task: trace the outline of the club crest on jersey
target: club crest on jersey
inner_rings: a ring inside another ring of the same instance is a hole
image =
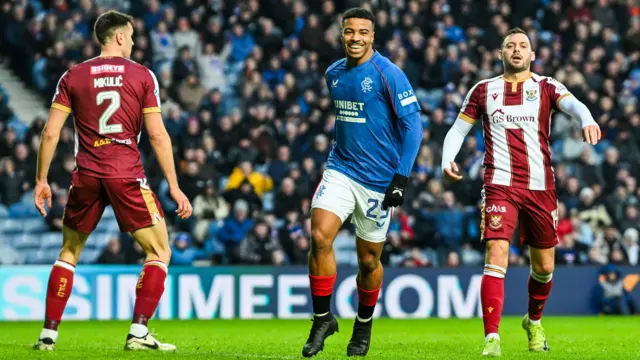
[[[537,100],[537,90],[535,89],[531,89],[533,90],[525,90],[526,98],[527,101],[533,101]]]
[[[502,216],[500,215],[492,215],[491,217],[490,215],[490,220],[489,227],[492,229],[496,230],[501,228],[502,226]]]
[[[373,80],[369,77],[368,76],[361,82],[362,90],[365,94],[366,93],[370,92],[372,89]]]

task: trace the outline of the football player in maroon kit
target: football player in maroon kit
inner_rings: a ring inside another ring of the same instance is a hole
[[[163,212],[160,204],[147,183],[138,148],[143,122],[147,130],[152,148],[168,182],[171,196],[178,205],[177,215],[185,220],[192,214],[192,206],[178,186],[170,137],[165,129],[161,115],[158,83],[153,73],[144,66],[129,60],[133,45],[133,21],[130,16],[114,11],[107,11],[98,18],[94,27],[94,33],[102,48],[100,55],[75,66],[63,74],[58,82],[46,125],[43,130],[39,150],[34,201],[42,215],[46,216],[45,203],[51,208],[51,190],[47,182],[47,176],[63,126],[69,114],[73,113],[75,132],[75,151],[76,165],[63,218],[63,243],[61,252],[51,271],[48,284],[44,327],[34,348],[38,350],[53,350],[58,334],[57,330],[67,302],[71,294],[75,267],[88,236],[96,227],[107,204],[112,206],[121,231],[130,232],[147,254],[137,285],[133,319],[125,345],[125,350],[152,350],[169,351],[177,349],[174,345],[160,343],[148,332],[147,321],[154,313],[164,290],[164,284],[171,255]]]
[[[555,180],[551,159],[550,130],[553,112],[561,111],[580,121],[585,141],[594,146],[601,138],[601,130],[585,105],[572,95],[564,85],[555,79],[530,72],[531,63],[535,58],[530,39],[522,29],[514,28],[506,35],[498,54],[504,65],[504,74],[478,82],[468,93],[457,119],[445,139],[443,146],[442,167],[445,179],[458,182],[462,178],[454,161],[467,135],[477,120],[481,122],[485,143],[483,200],[481,225],[481,236],[486,245],[485,263],[481,287],[481,297],[485,337],[484,356],[493,357],[502,356],[498,331],[504,300],[504,280],[508,265],[509,243],[518,223],[520,242],[529,246],[531,267],[528,283],[528,311],[523,318],[522,325],[528,336],[530,352],[545,352],[549,349],[541,319],[545,304],[551,291],[555,252],[554,248],[558,242],[556,231],[558,219]]]

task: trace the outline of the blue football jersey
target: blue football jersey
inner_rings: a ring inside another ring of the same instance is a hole
[[[368,61],[356,67],[349,67],[345,58],[334,63],[326,70],[325,77],[334,105],[336,118],[335,129],[335,142],[328,159],[327,168],[336,170],[369,189],[380,192],[385,191],[399,167],[403,141],[402,120],[421,110],[411,85],[403,71],[389,60],[376,51]],[[414,158],[408,166],[408,172],[413,164]],[[419,137],[423,137],[421,127]]]

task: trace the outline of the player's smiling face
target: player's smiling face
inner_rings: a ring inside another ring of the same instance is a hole
[[[516,73],[524,71],[529,71],[531,63],[535,58],[535,53],[532,51],[531,44],[528,37],[525,34],[517,33],[512,35],[511,35],[505,40],[500,53],[500,57],[503,62],[505,68],[505,72],[510,73]]]
[[[365,58],[365,56],[371,52],[371,48],[374,38],[373,24],[369,19],[350,18],[343,21],[343,25],[342,36],[343,44],[347,57],[360,63],[358,60]]]

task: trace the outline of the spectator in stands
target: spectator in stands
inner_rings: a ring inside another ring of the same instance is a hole
[[[277,238],[272,236],[270,226],[263,221],[258,221],[250,234],[241,241],[234,251],[234,263],[258,265],[283,265],[285,257]]]
[[[595,296],[597,302],[598,312],[602,315],[619,315],[627,313],[637,314],[638,312],[635,302],[626,288],[625,289],[624,278],[620,270],[614,265],[608,265],[601,270],[599,283],[596,287]]]
[[[635,204],[629,202],[624,208],[624,217],[619,220],[619,227],[621,231],[625,231],[628,229],[638,228],[640,225],[640,217],[638,213],[638,209]]]
[[[178,98],[184,109],[190,112],[194,112],[199,109],[201,103],[207,92],[207,89],[201,85],[199,80],[195,73],[190,72],[182,83],[178,89]]]
[[[232,251],[247,235],[254,225],[254,221],[249,216],[249,205],[245,200],[239,199],[233,204],[233,214],[226,218],[223,226],[218,233],[218,240],[226,247],[227,251]]]
[[[450,191],[446,191],[443,195],[444,206],[436,211],[432,216],[436,224],[436,231],[440,238],[439,245],[439,251],[441,255],[445,255],[452,251],[457,251],[461,248],[463,240],[465,215],[456,202],[454,194]]]
[[[125,264],[125,254],[122,252],[121,243],[119,236],[113,236],[109,241],[107,245],[103,250],[96,261],[99,264]]]
[[[452,251],[447,254],[446,264],[445,262],[445,267],[451,268],[455,268],[460,267],[460,258],[458,252],[454,251]]]
[[[138,242],[134,241],[130,235],[127,236],[131,245],[126,252],[126,264],[143,264],[145,260],[146,256],[142,248]]]
[[[226,188],[228,190],[236,189],[246,180],[250,183],[257,195],[260,196],[264,193],[271,190],[273,186],[273,181],[268,175],[255,171],[250,161],[246,160],[240,163],[238,167],[234,168],[229,178]],[[243,141],[245,142],[248,140],[244,139],[240,141],[242,146]]]
[[[0,174],[0,194],[2,198],[2,203],[8,206],[14,204],[20,200],[26,179],[22,173],[16,171],[15,162],[10,158],[5,158],[1,166],[2,170]]]
[[[636,228],[628,228],[623,235],[622,245],[627,259],[630,265],[634,266],[638,265],[640,259],[639,232]]]
[[[68,197],[67,189],[61,188],[53,191],[52,208],[48,212],[47,216],[45,220],[51,231],[62,231],[63,226],[63,222],[64,210]]]
[[[177,233],[174,243],[171,249],[171,265],[184,266],[188,266],[192,265],[194,261],[207,258],[209,254],[206,249],[199,249],[191,246],[191,236],[187,233]]]
[[[222,196],[217,194],[216,185],[212,180],[207,180],[205,186],[205,193],[197,196],[194,201],[193,209],[193,213],[196,218],[196,223],[193,231],[195,239],[198,243],[202,243],[206,239],[210,225],[212,221],[223,221],[229,214],[229,206]]]

